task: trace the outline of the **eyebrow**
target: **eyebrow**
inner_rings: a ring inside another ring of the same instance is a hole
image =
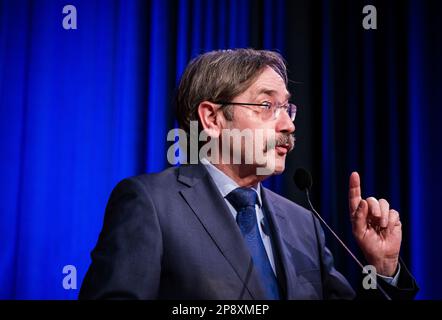
[[[257,95],[265,94],[271,96],[272,96],[278,93],[276,92],[278,91],[274,90],[263,88],[264,89],[260,89],[257,93]],[[291,96],[291,95],[288,91],[285,96],[286,98],[286,100],[290,100]]]

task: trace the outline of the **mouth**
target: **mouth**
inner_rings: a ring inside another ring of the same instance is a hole
[[[276,148],[275,148],[279,156],[280,155],[286,155],[290,150],[291,149],[289,144],[284,144],[276,146]]]
[[[296,139],[294,135],[281,135],[275,140],[273,145],[270,145],[264,146],[264,152],[267,152],[273,149],[274,149],[276,153],[280,156],[284,156],[288,153],[292,151],[294,148]]]

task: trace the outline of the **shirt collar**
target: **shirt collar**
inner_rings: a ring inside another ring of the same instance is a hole
[[[240,187],[236,182],[212,164],[205,158],[200,160],[205,167],[213,180],[218,189],[221,193],[224,198],[233,190]],[[262,205],[261,194],[261,187],[259,182],[256,187],[251,188],[257,193],[258,197],[258,202],[260,208]]]

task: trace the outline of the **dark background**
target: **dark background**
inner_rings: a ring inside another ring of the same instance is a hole
[[[209,50],[242,47],[277,50],[287,59],[290,76],[290,89],[299,110],[296,122],[296,149],[288,156],[286,173],[265,182],[268,187],[305,206],[304,196],[292,183],[295,168],[302,166],[310,170],[314,178],[313,199],[317,208],[349,245],[356,250],[348,217],[347,198],[349,174],[356,169],[361,175],[363,197],[385,198],[400,212],[403,225],[402,256],[422,287],[418,299],[442,299],[440,212],[442,170],[440,166],[442,155],[440,148],[442,49],[442,3],[426,1],[241,0],[119,1],[24,1],[2,0],[0,7],[0,299],[69,299],[77,297],[79,287],[90,262],[89,256],[98,236],[107,199],[114,185],[122,178],[146,172],[157,172],[167,167],[166,152],[171,143],[166,141],[167,132],[176,126],[172,100],[179,77],[190,59]],[[331,237],[327,243],[335,255],[336,266],[354,283],[360,271]],[[377,30],[364,30],[362,9],[367,3],[377,8]],[[77,8],[77,30],[64,30],[62,9],[69,3]],[[65,290],[62,285],[64,265],[75,265],[77,272],[77,290]]]

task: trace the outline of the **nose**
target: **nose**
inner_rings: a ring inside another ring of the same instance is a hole
[[[294,132],[295,130],[295,126],[288,114],[287,112],[281,112],[279,116],[276,121],[277,121],[275,131],[276,129],[276,132],[288,133],[290,134]]]

